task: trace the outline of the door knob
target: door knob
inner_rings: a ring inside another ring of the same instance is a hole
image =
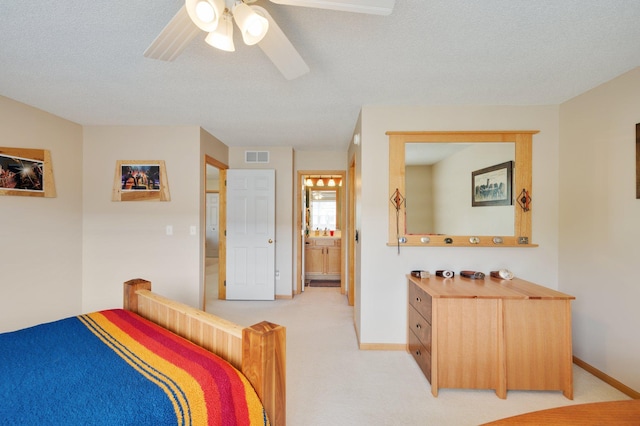
[[[273,242],[272,238],[271,240],[270,238],[268,241],[269,244],[272,244]]]

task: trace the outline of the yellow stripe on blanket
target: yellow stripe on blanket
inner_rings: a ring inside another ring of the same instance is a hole
[[[80,320],[102,341],[107,345],[132,367],[151,381],[159,386],[166,394],[173,405],[179,425],[207,424],[207,412],[204,394],[198,382],[187,372],[148,349],[100,313],[98,312],[79,316]]]

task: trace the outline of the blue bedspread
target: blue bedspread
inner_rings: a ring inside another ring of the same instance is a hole
[[[268,424],[259,400],[244,377],[223,360],[127,311],[111,310],[62,320],[0,335],[0,424],[33,425],[128,425]]]

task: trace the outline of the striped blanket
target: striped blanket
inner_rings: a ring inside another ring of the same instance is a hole
[[[269,425],[265,412],[254,390],[243,375],[225,361],[201,348],[130,312],[118,309],[87,314],[0,335],[0,424],[33,425],[246,425]]]

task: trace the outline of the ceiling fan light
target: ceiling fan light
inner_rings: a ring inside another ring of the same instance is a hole
[[[267,19],[259,14],[251,7],[244,3],[240,2],[233,7],[233,15],[236,23],[241,31],[244,43],[248,45],[253,45],[261,41],[268,31],[269,23]]]
[[[204,31],[209,32],[215,31],[218,25],[221,16],[225,8],[224,0],[185,0],[185,3],[188,14],[194,24]]]
[[[221,18],[218,26],[215,31],[209,33],[205,39],[206,43],[220,50],[231,52],[235,51],[235,48],[233,40],[233,23],[229,15],[225,13]]]

